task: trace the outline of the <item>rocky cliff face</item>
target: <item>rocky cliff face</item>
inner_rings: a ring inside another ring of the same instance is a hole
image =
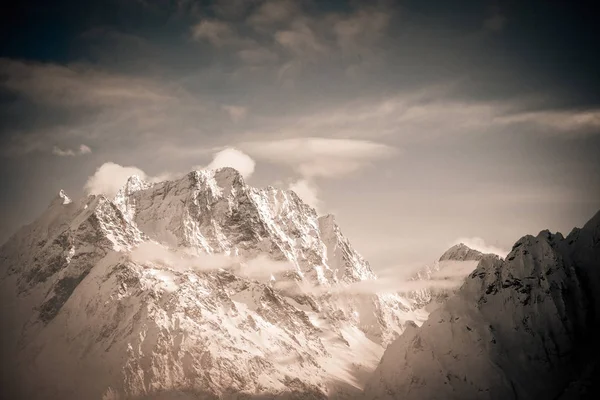
[[[407,329],[401,337],[389,346],[365,390],[365,397],[371,399],[506,399],[583,398],[594,389],[592,375],[600,370],[597,365],[600,294],[600,212],[581,229],[576,229],[566,237],[545,231],[536,236],[526,236],[517,241],[505,261],[490,255],[484,256],[461,288],[419,328],[415,326]]]
[[[375,277],[367,263],[351,246],[331,216],[320,217],[291,191],[250,188],[235,170],[226,168],[214,171],[195,171],[178,180],[149,184],[133,176],[113,200],[98,196],[72,202],[63,192],[37,221],[21,229],[0,249],[2,318],[6,333],[2,339],[4,381],[15,399],[118,399],[148,397],[162,393],[229,398],[284,395],[311,398],[349,395],[361,387],[365,374],[376,366],[385,345],[398,336],[409,320],[423,321],[427,314],[416,312],[411,302],[395,294],[354,296],[344,295],[342,290],[328,290]]]

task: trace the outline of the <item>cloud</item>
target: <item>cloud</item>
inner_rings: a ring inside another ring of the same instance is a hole
[[[222,108],[229,116],[233,122],[237,122],[243,119],[247,116],[248,110],[247,108],[242,106],[228,105],[223,105]]]
[[[92,152],[91,148],[86,145],[82,144],[81,144],[77,150],[70,149],[66,149],[64,150],[58,147],[59,146],[54,146],[52,152],[53,154],[61,157],[70,156],[76,156],[88,154],[92,153]]]
[[[391,146],[366,140],[336,139],[313,137],[307,137],[268,141],[244,142],[238,146],[253,156],[277,164],[286,165],[294,169],[302,176],[307,179],[319,177],[326,178],[339,177],[353,172],[377,160],[387,158],[397,154],[397,150]]]
[[[256,29],[261,30],[269,27],[275,24],[281,24],[290,21],[295,16],[299,14],[300,10],[298,7],[298,3],[290,0],[268,0],[261,4],[255,12],[248,17],[247,23]]]
[[[228,20],[232,20],[241,18],[247,11],[248,7],[252,5],[253,1],[245,0],[217,0],[213,2],[212,7],[216,15],[220,16]]]
[[[199,252],[192,248],[169,248],[155,242],[143,242],[130,253],[131,260],[138,263],[155,263],[160,264],[180,272],[191,270],[201,272],[215,271],[221,269],[229,270],[238,275],[254,279],[267,281],[274,275],[282,272],[294,270],[294,266],[289,262],[276,261],[263,254],[253,258],[246,258],[221,254],[208,254]]]
[[[205,167],[194,167],[194,169],[202,169],[206,168],[211,169],[216,169],[226,167],[231,167],[235,169],[247,180],[253,173],[255,168],[255,161],[248,155],[241,151],[234,148],[227,148],[215,154],[213,159],[209,165]]]
[[[191,34],[193,39],[199,41],[206,41],[217,48],[222,48],[231,46],[254,47],[258,46],[257,42],[247,36],[240,36],[233,26],[227,22],[215,19],[203,19],[191,28]]]
[[[419,141],[424,142],[456,136],[476,135],[480,137],[487,135],[498,134],[501,130],[523,128],[538,134],[580,136],[586,134],[597,134],[600,130],[600,109],[596,108],[585,110],[552,110],[529,112],[518,111],[535,105],[530,99],[520,98],[499,101],[471,100],[456,98],[456,94],[462,90],[463,81],[459,80],[443,84],[427,86],[419,89],[378,97],[367,97],[343,102],[299,115],[284,115],[271,117],[268,125],[260,131],[250,132],[275,137],[299,137],[308,138],[326,131],[329,138],[367,138],[373,142],[382,138],[401,144],[406,141],[412,142]]]
[[[198,253],[190,249],[181,248],[173,250],[155,242],[144,242],[131,252],[131,258],[134,262],[143,263],[151,262],[156,263],[163,264],[181,272],[186,270],[207,271],[230,268],[237,261],[233,258],[222,254],[212,254]]]
[[[267,141],[247,142],[237,145],[254,157],[276,164],[288,166],[302,177],[289,185],[289,189],[293,190],[301,199],[317,210],[321,209],[321,202],[318,196],[318,186],[315,179],[322,178],[338,178],[356,171],[378,160],[390,157],[397,154],[397,150],[390,146],[365,140],[335,139],[309,137]]]
[[[444,272],[440,271],[439,275],[432,275],[430,279],[417,280],[397,275],[397,271],[403,268],[395,268],[395,272],[384,276],[380,275],[375,279],[369,279],[347,284],[342,283],[332,286],[315,285],[307,281],[296,282],[282,281],[278,281],[274,283],[275,288],[282,290],[319,296],[333,295],[367,295],[387,293],[408,293],[419,290],[428,289],[454,289],[459,287],[471,271],[476,267],[477,263],[469,262],[456,262],[448,267],[449,271]]]
[[[333,31],[342,50],[368,50],[364,47],[381,39],[390,22],[391,17],[390,12],[385,12],[375,9],[360,10],[349,16],[336,16],[333,20]]]
[[[454,241],[453,244],[454,245],[462,243],[468,247],[481,252],[485,254],[489,253],[497,255],[504,258],[509,252],[508,250],[502,249],[495,246],[489,245],[485,243],[484,239],[477,237],[461,237]]]
[[[306,179],[301,179],[294,182],[289,185],[289,190],[293,191],[307,204],[314,208],[319,215],[319,210],[321,201],[318,197],[318,189],[317,185],[310,181]]]
[[[241,262],[236,272],[240,275],[255,279],[264,280],[268,280],[271,276],[288,271],[293,271],[296,269],[290,261],[277,261],[270,259],[266,254],[259,254],[257,257]]]
[[[565,134],[572,134],[582,132],[596,131],[600,130],[600,109],[581,110],[553,110],[530,112],[520,112],[497,116],[493,121],[497,124],[501,124],[506,125],[528,123],[547,129],[551,132]]]
[[[301,23],[296,23],[291,30],[287,30],[279,31],[275,33],[275,39],[277,43],[287,50],[294,56],[303,60],[313,60],[317,57],[327,52],[327,46],[320,41],[308,25]]]
[[[225,22],[217,20],[203,20],[192,27],[192,38],[197,39],[206,40],[216,47],[220,47],[233,42],[237,37],[230,25]]]
[[[170,248],[155,242],[144,242],[131,252],[130,258],[135,262],[142,263],[155,263],[160,264],[180,272],[189,270],[205,272],[223,269],[228,270],[238,275],[253,279],[268,280],[273,276],[288,271],[294,271],[295,267],[288,261],[276,261],[263,254],[253,258],[246,258],[238,256],[230,256],[222,254],[209,254],[201,253],[192,248]],[[478,262],[452,262],[445,265],[438,273],[425,280],[415,280],[403,277],[393,273],[370,280],[366,280],[348,284],[341,284],[329,287],[320,285],[315,285],[308,281],[276,281],[274,285],[276,289],[320,296],[333,294],[340,295],[365,295],[379,293],[406,293],[417,290],[439,288],[447,289],[459,287],[466,277],[476,266]]]
[[[170,93],[164,88],[151,81],[141,78],[109,73],[85,64],[73,64],[66,66],[56,64],[27,62],[18,61],[4,58],[0,58],[0,75],[5,76],[0,85],[11,91],[23,95],[33,102],[63,106],[113,106],[134,101],[146,104],[169,101],[174,99]]]
[[[325,106],[313,111],[298,115],[285,114],[271,117],[268,125],[259,132],[250,133],[292,138],[297,137],[308,138],[325,133],[331,138],[369,138],[369,139],[385,137],[401,141],[406,138],[413,140],[417,138],[424,141],[442,136],[477,133],[482,135],[493,126],[501,122],[494,117],[506,115],[513,104],[504,104],[488,102],[475,102],[463,101],[450,98],[460,82],[452,82],[441,85],[431,85],[421,89],[401,92],[391,95],[359,98]],[[281,68],[297,68],[292,63]]]
[[[167,171],[155,176],[149,176],[140,168],[133,166],[122,166],[113,162],[106,162],[99,167],[92,176],[89,177],[84,187],[85,193],[98,195],[102,194],[108,197],[114,197],[119,190],[125,185],[129,177],[136,175],[141,179],[148,182],[153,183],[176,179],[185,174]],[[196,166],[191,168],[192,170],[211,169],[216,169],[226,167],[231,167],[236,169],[246,179],[250,177],[254,171],[255,161],[246,154],[233,148],[227,148],[216,153],[211,163],[207,166]]]
[[[470,274],[477,266],[479,262],[474,260],[470,261],[465,261],[445,260],[439,262],[439,270],[433,272],[430,276],[431,279],[446,279],[444,280],[453,279],[458,279],[462,280]]]
[[[125,167],[111,162],[107,162],[100,166],[93,175],[89,177],[84,187],[85,193],[90,194],[98,195],[102,194],[110,198],[115,196],[119,189],[124,186],[130,176],[135,175],[139,176],[143,180],[147,180],[147,176],[145,172],[138,168],[133,166]]]
[[[244,64],[251,65],[259,65],[272,64],[276,63],[279,59],[278,54],[264,47],[256,47],[254,48],[248,48],[239,50],[237,54],[240,59]]]

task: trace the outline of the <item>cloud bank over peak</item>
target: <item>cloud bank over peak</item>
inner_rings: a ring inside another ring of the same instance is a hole
[[[241,151],[234,148],[225,148],[215,154],[213,160],[205,167],[196,167],[193,169],[216,169],[226,167],[231,167],[235,169],[247,180],[254,172],[256,163],[250,156]]]
[[[130,176],[135,175],[145,181],[153,183],[177,178],[192,170],[215,169],[226,167],[231,167],[236,169],[246,180],[253,174],[255,167],[255,161],[248,155],[234,148],[226,148],[215,153],[211,162],[205,166],[195,166],[183,172],[176,172],[166,171],[155,176],[151,176],[141,169],[135,166],[123,166],[113,162],[107,162],[103,164],[96,170],[94,174],[87,179],[84,190],[87,194],[102,195],[109,197],[114,197],[117,193],[125,184]]]
[[[108,162],[103,164],[97,169],[93,175],[89,177],[84,187],[84,191],[88,194],[95,195],[104,195],[108,197],[114,197],[132,175],[136,175],[143,180],[147,180],[148,178],[147,174],[139,168],[131,166],[122,166],[112,162]]]

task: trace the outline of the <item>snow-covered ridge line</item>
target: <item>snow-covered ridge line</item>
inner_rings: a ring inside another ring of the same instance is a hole
[[[517,241],[505,259],[486,254],[458,292],[430,316],[429,320],[421,326],[407,329],[400,338],[389,346],[365,390],[365,399],[477,398],[488,399],[569,399],[594,398],[600,387],[593,377],[598,374],[600,347],[597,342],[600,324],[600,211],[582,229],[574,229],[567,237],[544,230],[536,236],[527,235]]]
[[[272,188],[258,189],[248,186],[237,171],[227,168],[211,171],[194,171],[177,180],[149,184],[133,176],[112,200],[97,195],[66,203],[60,195],[39,219],[19,231],[0,249],[2,302],[18,313],[7,316],[14,341],[4,343],[16,360],[14,385],[26,399],[68,399],[133,398],[163,391],[184,389],[221,396],[232,391],[248,394],[281,394],[296,391],[329,395],[340,389],[332,382],[342,382],[348,391],[362,388],[364,372],[373,370],[386,345],[401,333],[408,321],[423,322],[428,313],[415,309],[412,302],[396,294],[337,295],[338,289],[377,278],[366,261],[354,250],[331,216],[320,217],[293,192]],[[302,291],[303,283],[326,290],[322,296]]]

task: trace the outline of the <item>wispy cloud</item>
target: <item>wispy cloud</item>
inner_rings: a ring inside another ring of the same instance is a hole
[[[304,23],[298,22],[288,29],[279,31],[275,33],[275,41],[294,56],[302,60],[312,60],[326,53],[328,49],[326,45],[320,41],[311,28]]]
[[[217,20],[208,20],[204,19],[192,27],[192,38],[199,40],[205,40],[217,47],[223,46],[236,43],[239,39],[237,35],[229,24],[225,22]]]
[[[62,149],[57,146],[54,146],[52,152],[55,155],[62,157],[70,157],[83,155],[92,153],[92,151],[90,147],[86,145],[82,144],[81,144],[78,149],[74,150],[75,149]]]
[[[551,110],[532,112],[520,112],[499,116],[493,121],[496,123],[509,125],[514,124],[531,124],[547,129],[548,133],[566,134],[568,135],[600,131],[600,109],[591,109],[587,110]]]
[[[257,30],[263,30],[271,27],[277,24],[283,24],[289,21],[300,13],[300,3],[290,0],[267,0],[260,5],[248,18],[246,22]]]
[[[0,57],[0,73],[6,77],[0,83],[6,89],[26,97],[34,102],[60,106],[76,107],[85,106],[117,106],[127,102],[143,102],[147,105],[154,102],[162,102],[174,100],[173,96],[164,88],[151,81],[140,78],[109,73],[86,64],[74,64],[66,66],[56,64],[25,62]]]
[[[317,177],[330,178],[346,175],[362,168],[377,160],[384,159],[398,154],[398,150],[391,146],[366,140],[336,139],[317,137],[301,137],[289,139],[266,141],[247,142],[239,144],[240,148],[258,158],[273,163],[289,166],[305,178],[313,178]]]
[[[279,57],[277,53],[265,47],[258,46],[251,48],[245,48],[238,51],[237,55],[242,62],[246,65],[256,66],[265,65],[275,64],[279,61]]]
[[[263,254],[252,258],[246,258],[221,254],[207,254],[191,248],[170,248],[155,242],[144,242],[131,252],[130,256],[133,261],[139,263],[156,263],[180,272],[184,272],[189,270],[201,272],[215,271],[220,269],[232,271],[241,276],[266,281],[273,275],[283,272],[296,270],[291,262],[276,261]]]
[[[405,139],[424,141],[436,140],[441,137],[473,135],[481,136],[495,134],[500,130],[519,128],[535,128],[537,134],[570,136],[600,133],[600,109],[596,108],[585,110],[544,110],[532,112],[521,112],[532,104],[528,99],[516,99],[492,101],[482,100],[472,100],[456,98],[456,92],[463,86],[463,81],[454,81],[440,85],[433,85],[379,97],[368,97],[337,103],[329,107],[300,115],[271,117],[269,128],[264,129],[261,133],[272,132],[272,136],[301,137],[309,137],[318,132],[327,132],[328,137],[339,138],[375,138],[379,140],[389,138],[401,143]]]
[[[446,263],[439,271],[431,275],[430,279],[415,280],[407,276],[399,275],[398,272],[404,269],[397,267],[387,273],[380,274],[376,279],[372,279],[360,281],[349,284],[345,284],[341,283],[334,286],[315,285],[307,281],[297,282],[279,281],[275,282],[275,287],[281,290],[316,295],[314,296],[335,295],[367,295],[387,293],[409,293],[417,290],[430,289],[456,289],[463,283],[465,279],[477,266],[477,262],[469,261],[456,261]]]
[[[237,122],[243,119],[247,116],[248,112],[248,108],[247,107],[232,105],[223,105],[222,108],[229,116],[233,122]]]
[[[301,178],[290,184],[289,188],[294,191],[308,204],[318,209],[321,203],[318,197],[318,186],[315,179],[322,178],[338,178],[352,173],[363,168],[376,161],[394,156],[399,153],[396,148],[387,145],[364,140],[337,139],[310,137],[278,140],[247,142],[239,144],[239,147],[254,157],[272,163],[287,166],[297,173]]]

